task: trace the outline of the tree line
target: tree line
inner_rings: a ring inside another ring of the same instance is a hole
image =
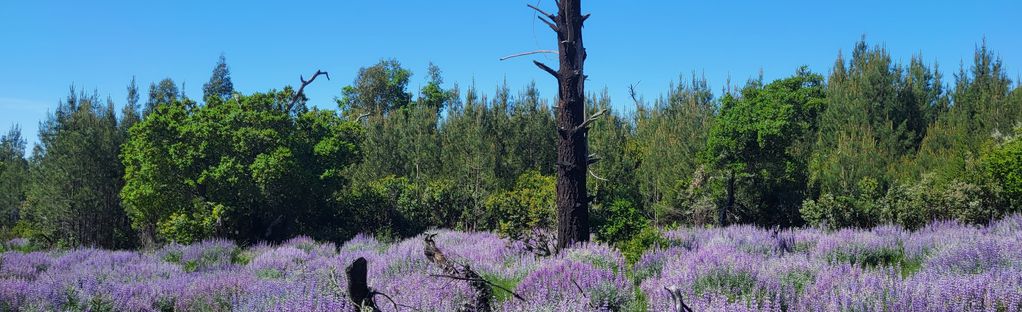
[[[531,84],[514,92],[504,83],[488,94],[471,85],[445,84],[439,67],[429,65],[420,90],[409,90],[412,72],[391,59],[360,69],[354,81],[339,92],[336,109],[313,108],[291,87],[244,95],[234,90],[226,60],[220,57],[200,99],[191,99],[170,78],[151,84],[145,104],[133,78],[124,104],[73,88],[40,126],[39,143],[30,151],[17,125],[0,138],[0,235],[21,236],[46,245],[128,248],[225,236],[243,243],[282,240],[299,234],[340,242],[364,231],[383,237],[408,237],[432,228],[496,231],[513,238],[525,238],[534,228],[551,229],[555,224],[556,121],[549,101]],[[859,41],[847,59],[841,53],[826,76],[801,67],[788,77],[766,82],[761,76],[714,93],[704,78],[695,76],[672,85],[665,95],[648,100],[633,92],[631,103],[612,104],[606,91],[586,95],[586,116],[607,109],[587,133],[588,148],[601,159],[589,166],[588,192],[592,202],[591,231],[600,241],[626,241],[655,226],[751,223],[768,226],[864,227],[893,222],[913,229],[938,218],[981,223],[1018,210],[1022,200],[1022,142],[1015,131],[1022,109],[1022,90],[1009,79],[999,57],[984,44],[977,47],[971,65],[961,65],[951,80],[917,54],[906,65],[895,61],[884,47]]]

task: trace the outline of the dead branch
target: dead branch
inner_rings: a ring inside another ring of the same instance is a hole
[[[583,121],[583,123],[575,127],[576,131],[587,127],[599,117],[607,112],[607,108],[604,108],[589,117]]]
[[[527,4],[528,7],[531,8],[535,10],[544,16],[548,17],[550,20],[555,21],[556,21],[556,15],[548,13],[537,7],[530,4]]]
[[[638,95],[637,96],[636,86],[642,82],[640,80],[638,83],[632,84],[629,85],[628,90],[630,96],[637,106],[641,103],[637,97]]]
[[[597,155],[597,154],[594,153],[587,156],[587,164],[593,164],[597,162],[602,159],[602,158]]]
[[[502,57],[499,60],[501,61],[516,57],[524,56],[528,55],[544,53],[556,54],[559,52],[552,50],[534,50],[536,51],[531,51],[518,53]]]
[[[362,118],[366,118],[366,117],[370,116],[370,113],[363,113],[356,117],[355,121],[357,122],[361,120]]]
[[[533,60],[534,64],[551,75],[558,79],[559,79],[559,77],[556,70],[554,70],[548,66],[538,61]]]
[[[673,312],[693,312],[693,310],[685,304],[682,297],[682,293],[681,289],[676,286],[668,286],[663,288],[671,294],[673,306]]]
[[[600,181],[608,182],[609,180],[606,179],[598,176],[591,170],[589,170],[589,174],[594,178]]]
[[[314,74],[309,80],[305,80],[303,76],[300,75],[301,84],[299,88],[289,103],[287,108],[289,113],[294,106],[304,95],[304,88],[313,82],[317,77],[321,75],[325,75],[328,80],[330,80],[329,73],[319,70],[317,70]]]
[[[554,32],[558,32],[560,28],[556,26],[556,24],[543,18],[542,16],[537,16],[538,19],[550,27]]]

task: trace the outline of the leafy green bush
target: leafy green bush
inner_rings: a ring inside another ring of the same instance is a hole
[[[602,209],[595,210],[594,217],[594,223],[596,236],[598,240],[612,244],[630,240],[636,235],[649,225],[649,220],[645,218],[635,206],[630,201],[622,200],[616,200],[608,206],[602,207]]]
[[[530,233],[531,229],[548,229],[553,228],[556,216],[555,199],[555,186],[553,177],[542,175],[535,171],[531,171],[523,174],[519,177],[513,190],[493,194],[487,198],[484,205],[489,216],[488,223],[496,225],[497,232],[506,237],[513,239],[520,239]]]

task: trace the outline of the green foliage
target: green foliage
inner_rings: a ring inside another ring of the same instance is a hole
[[[651,105],[644,104],[640,99],[636,99],[636,111],[634,117],[635,131],[634,138],[626,144],[626,150],[636,158],[634,165],[637,186],[642,199],[639,203],[656,225],[666,224],[672,221],[692,222],[684,208],[688,206],[685,200],[690,185],[698,188],[701,181],[694,174],[699,166],[697,158],[692,156],[705,149],[707,137],[715,118],[716,107],[711,91],[705,78],[698,78],[694,76],[688,83],[680,83],[673,85],[664,98],[659,98]]]
[[[648,251],[654,248],[666,248],[670,243],[662,234],[658,228],[648,225],[644,227],[635,235],[628,240],[619,242],[616,246],[629,263],[635,263]]]
[[[630,240],[646,228],[650,226],[649,222],[631,202],[624,200],[616,200],[608,206],[602,207],[594,212],[594,231],[598,240],[612,244]]]
[[[741,220],[787,225],[800,223],[797,211],[790,209],[802,201],[807,177],[805,160],[811,151],[811,139],[815,134],[818,113],[823,110],[825,102],[822,76],[810,73],[804,66],[792,77],[775,81],[763,86],[760,82],[752,81],[743,89],[737,98],[727,93],[721,102],[721,111],[712,128],[702,158],[713,168],[737,179],[736,195],[745,211],[733,211],[729,212],[745,216]]]
[[[0,136],[0,239],[9,239],[6,234],[17,222],[22,202],[25,200],[25,190],[29,172],[29,164],[25,157],[26,142],[21,133],[20,127],[14,125],[7,133]]]
[[[1018,133],[1022,132],[1022,128],[1015,128],[1016,134],[1008,138],[1003,142],[997,145],[981,156],[981,161],[984,173],[992,179],[1002,190],[1012,208],[1022,207],[1022,141],[1017,137]]]
[[[486,199],[485,206],[489,216],[489,223],[494,224],[498,233],[512,239],[520,239],[528,234],[532,229],[552,229],[555,224],[555,181],[553,177],[541,175],[537,172],[528,172],[519,177],[514,190],[497,193],[492,195]]]
[[[234,91],[233,84],[231,80],[229,67],[227,66],[225,56],[221,54],[208,82],[203,85],[203,99],[208,99],[212,97],[218,97],[222,103],[230,98]]]
[[[122,184],[123,168],[117,160],[126,132],[118,123],[113,104],[109,100],[101,102],[97,94],[78,93],[72,88],[67,98],[59,104],[57,110],[40,126],[40,142],[33,152],[24,203],[20,206],[18,232],[46,245],[68,246],[91,245],[109,248],[129,248],[134,246],[135,240],[117,195]]]
[[[342,96],[337,102],[342,110],[352,112],[356,114],[368,113],[372,115],[385,115],[391,111],[404,107],[410,103],[412,95],[405,90],[412,72],[402,68],[397,60],[391,59],[389,60],[382,60],[373,66],[361,68],[353,85],[343,87]]]
[[[302,233],[311,234],[323,239],[340,239],[334,230],[324,230],[323,224],[341,219],[332,196],[346,186],[349,180],[341,173],[360,158],[358,147],[361,131],[357,125],[343,120],[333,112],[306,108],[301,101],[294,107],[287,106],[294,94],[288,90],[234,97],[224,104],[213,96],[204,107],[188,100],[159,103],[154,111],[131,130],[131,138],[125,145],[122,160],[126,168],[126,184],[121,194],[134,228],[149,237],[185,243],[213,236],[224,236],[245,241],[278,240]]]

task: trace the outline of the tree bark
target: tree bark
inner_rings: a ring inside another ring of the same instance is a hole
[[[589,241],[589,200],[586,188],[588,166],[587,125],[585,124],[584,85],[585,77],[583,70],[586,54],[582,38],[583,15],[581,13],[581,0],[561,0],[559,4],[559,13],[552,17],[556,27],[559,59],[560,66],[555,75],[559,83],[557,111],[557,124],[559,133],[557,147],[557,177],[556,181],[558,226],[557,249],[563,249],[576,243]]]
[[[360,311],[367,308],[373,311],[380,311],[373,299],[373,291],[368,287],[367,280],[367,262],[365,258],[360,257],[346,268],[346,272],[348,283],[348,294],[349,298]]]

